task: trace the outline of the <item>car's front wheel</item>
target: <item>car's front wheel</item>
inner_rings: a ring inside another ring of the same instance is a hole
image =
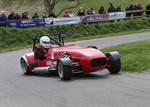
[[[27,66],[27,62],[23,59],[21,59],[21,67],[24,74],[27,75],[33,74],[34,73],[30,71],[32,70],[30,70],[28,64]]]
[[[68,58],[63,58],[59,60],[57,64],[57,69],[59,76],[62,80],[70,80],[72,77],[72,68],[71,64],[72,66],[70,59]]]
[[[111,74],[115,74],[119,72],[121,68],[121,63],[120,59],[119,59],[115,61],[113,59],[111,55],[110,55],[108,56],[107,56],[109,60],[108,61],[108,69]]]

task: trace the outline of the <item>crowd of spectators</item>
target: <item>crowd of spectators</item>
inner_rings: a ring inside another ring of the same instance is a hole
[[[133,4],[131,4],[127,7],[124,9],[122,9],[121,4],[117,4],[119,5],[115,8],[112,3],[109,3],[109,5],[107,9],[105,10],[104,6],[100,6],[100,9],[99,9],[97,14],[104,14],[114,12],[131,11],[129,12],[127,12],[126,16],[129,17],[131,17],[131,15],[136,16],[142,16],[144,12],[143,11],[144,9],[142,5],[137,3]],[[92,9],[94,8],[90,8],[86,10],[82,7],[81,6],[78,12],[77,11],[77,16],[92,15],[97,13]],[[145,10],[147,10],[145,12],[148,18],[149,16],[150,18],[150,16],[147,15],[150,15],[150,4],[149,2],[147,6],[146,4]],[[133,11],[139,11],[137,12],[131,12]]]
[[[137,10],[144,10],[143,6],[142,5],[137,3],[133,4],[131,4],[127,7],[124,9],[121,8],[121,4],[120,4],[115,8],[112,3],[111,4],[110,2],[108,7],[106,11],[104,7],[105,6],[100,6],[99,11],[98,9],[97,14],[104,14],[113,12],[117,12],[126,11],[126,17],[131,17],[132,14],[134,17],[138,16],[142,16],[144,12],[143,11],[137,11]],[[5,10],[4,12],[3,10],[0,16],[0,23],[1,23],[8,20],[17,19],[29,19],[28,12],[28,11],[23,12],[20,16],[19,13],[12,10],[8,16],[8,18],[5,14]],[[92,15],[97,13],[93,10],[93,8],[92,7],[86,10],[82,7],[80,7],[76,14],[70,9],[66,9],[63,14],[63,17],[72,17],[77,16]],[[41,18],[46,18],[50,17],[57,18],[57,16],[56,16],[54,11],[51,11],[48,15],[47,12],[43,12],[43,14]],[[148,3],[145,8],[146,11],[145,12],[147,17],[150,17],[150,3]],[[36,19],[41,17],[37,14],[39,13],[34,13],[34,15],[30,18],[35,19]],[[131,11],[135,11],[136,10],[137,12],[133,12]]]

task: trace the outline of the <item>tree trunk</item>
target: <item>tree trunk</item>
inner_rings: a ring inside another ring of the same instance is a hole
[[[44,6],[47,13],[50,14],[50,12],[54,9],[55,5],[60,1],[58,0],[44,0]]]

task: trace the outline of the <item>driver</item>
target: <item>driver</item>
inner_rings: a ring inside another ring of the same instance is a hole
[[[37,58],[41,60],[47,59],[46,58],[45,54],[46,55],[47,54],[50,47],[50,38],[47,36],[42,36],[40,39],[40,46],[36,46],[34,50],[34,53]]]

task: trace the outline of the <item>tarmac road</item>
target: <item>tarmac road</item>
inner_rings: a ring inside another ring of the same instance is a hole
[[[24,50],[19,50],[11,52],[3,53],[0,54],[0,68],[1,66],[0,75],[0,107],[150,107],[150,73],[133,73],[121,72],[116,75],[112,75],[106,70],[98,72],[87,74],[79,74],[73,75],[72,80],[68,81],[63,81],[56,75],[41,75],[27,76],[22,73],[19,62],[21,56],[32,49],[22,49]],[[107,47],[124,43],[134,42],[134,41],[150,39],[150,32],[145,32],[147,33],[143,33],[128,35],[113,37],[97,39],[76,42],[77,45],[83,46],[92,45],[96,45],[99,49]]]

